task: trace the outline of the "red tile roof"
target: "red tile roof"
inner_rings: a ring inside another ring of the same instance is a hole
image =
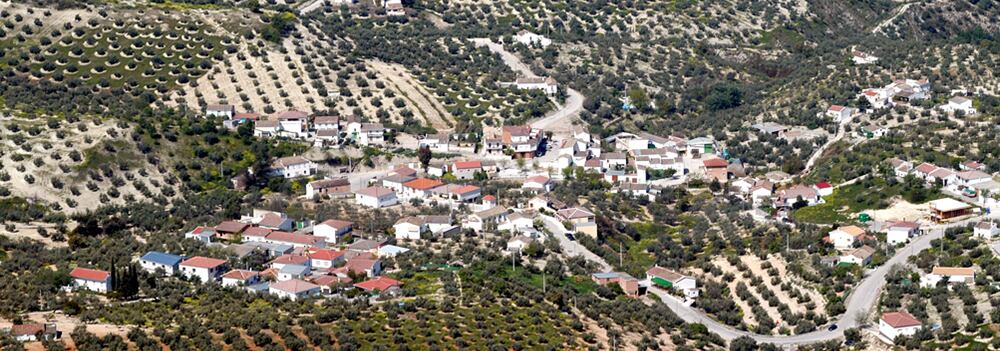
[[[704,160],[703,163],[706,168],[713,168],[726,167],[728,166],[728,162],[726,160],[719,158],[714,158],[712,159]]]
[[[483,201],[495,202],[496,201],[496,197],[492,195],[487,195],[483,197]]]
[[[344,255],[344,252],[335,250],[325,249],[318,249],[312,248],[307,253],[308,258],[315,260],[332,261],[336,260],[340,258]]]
[[[232,279],[243,281],[248,280],[259,275],[259,273],[254,271],[246,270],[242,270],[236,269],[238,270],[232,270],[223,275],[223,278]]]
[[[444,185],[441,181],[424,178],[419,178],[402,184],[406,187],[415,189],[420,190],[428,190]]]
[[[352,279],[349,277],[342,277],[334,275],[322,275],[312,279],[312,283],[322,286],[329,286],[338,283],[351,283]]]
[[[110,277],[110,273],[105,271],[83,268],[74,268],[70,273],[71,278],[86,280],[91,281],[95,281],[104,282]]]
[[[347,261],[344,267],[348,270],[357,273],[366,273],[366,271],[372,269],[375,265],[378,260],[366,258],[356,257]]]
[[[820,189],[832,188],[832,186],[830,183],[826,182],[818,182],[820,183],[816,183],[815,186]]]
[[[454,193],[459,194],[465,194],[473,192],[480,190],[480,188],[476,186],[470,185],[465,185],[453,190]]]
[[[482,165],[480,161],[458,161],[460,162],[455,162],[455,164],[454,165],[456,169],[477,169],[482,168]]]
[[[898,312],[891,312],[883,313],[882,320],[892,327],[895,328],[902,328],[906,327],[919,326],[923,324],[920,321],[908,313],[903,311]]]
[[[180,263],[181,266],[195,267],[198,268],[211,269],[222,265],[227,262],[224,260],[218,259],[199,256],[195,256]]]
[[[10,334],[14,336],[31,336],[36,335],[43,332],[45,328],[43,324],[22,324],[18,325],[12,325],[10,329]]]
[[[360,289],[367,291],[372,291],[376,290],[380,291],[384,291],[394,286],[401,286],[404,284],[401,282],[387,277],[381,276],[374,279],[354,284],[354,286]]]
[[[830,111],[840,112],[841,111],[844,109],[844,106],[838,105],[831,105],[829,108]]]

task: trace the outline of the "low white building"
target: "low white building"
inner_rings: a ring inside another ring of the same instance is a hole
[[[692,299],[699,296],[699,292],[696,279],[661,267],[656,266],[649,269],[646,273],[646,279],[648,284],[657,286],[661,288],[677,290],[681,291],[686,298]]]
[[[980,221],[974,226],[974,230],[973,234],[975,237],[989,240],[996,236],[1000,231],[996,223],[992,221]]]
[[[235,107],[232,105],[207,105],[205,113],[206,117],[220,117],[227,120],[232,119],[235,114]]]
[[[514,83],[501,83],[501,86],[512,87],[523,90],[540,90],[549,95],[555,95],[558,91],[558,84],[552,77],[523,77],[517,79]]]
[[[268,288],[269,293],[282,298],[287,298],[291,300],[296,300],[321,294],[321,287],[317,285],[298,279],[291,279],[270,284]]]
[[[420,240],[423,234],[429,231],[428,227],[420,217],[414,216],[410,216],[399,219],[393,226],[395,236],[397,239]]]
[[[321,224],[314,225],[313,230],[313,235],[323,237],[328,244],[336,244],[341,241],[341,238],[353,230],[353,222],[331,219],[320,223]]]
[[[956,96],[949,99],[947,103],[938,107],[943,111],[952,113],[960,111],[967,115],[974,115],[978,112],[973,106],[972,100],[968,98],[960,96]]]
[[[313,175],[317,172],[318,168],[317,164],[300,156],[291,156],[280,158],[271,163],[269,173],[270,176],[281,176],[288,179]]]
[[[536,46],[546,47],[551,45],[552,41],[544,36],[536,34],[530,31],[522,30],[518,34],[514,36],[514,40],[527,46]]]
[[[376,186],[362,189],[355,192],[355,199],[358,204],[364,206],[377,209],[392,206],[398,204],[399,200],[396,195],[396,192],[389,188]]]
[[[941,280],[946,279],[949,286],[950,285],[960,284],[973,285],[975,282],[975,269],[971,267],[933,267],[932,272],[921,277],[920,282],[920,286],[926,288],[934,288]]]
[[[226,261],[224,260],[205,257],[200,256],[196,256],[181,262],[179,266],[181,274],[190,279],[196,279],[202,282],[215,282],[226,270]]]
[[[254,284],[260,281],[259,273],[251,270],[231,270],[222,276],[222,286],[227,287],[246,286]]]
[[[906,221],[898,221],[889,224],[886,231],[887,237],[887,243],[890,245],[904,244],[908,242],[910,238],[917,236],[920,230],[920,226],[918,223]]]
[[[275,118],[278,122],[280,126],[279,134],[286,137],[300,139],[308,137],[308,121],[309,115],[305,112],[291,110],[293,111],[286,111],[281,113]]]
[[[893,340],[898,336],[912,336],[922,327],[922,323],[907,312],[899,311],[901,312],[889,312],[883,313],[879,321],[879,332],[891,340]]]
[[[878,61],[880,59],[873,55],[863,52],[856,50],[852,50],[852,56],[851,58],[854,63],[860,65],[872,64]]]

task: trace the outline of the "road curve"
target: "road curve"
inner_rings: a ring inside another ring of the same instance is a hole
[[[886,277],[892,266],[905,264],[907,259],[930,247],[931,241],[942,237],[946,228],[963,226],[982,219],[981,215],[958,222],[930,227],[928,234],[916,238],[904,247],[896,251],[894,255],[882,265],[871,271],[848,296],[845,304],[846,312],[830,322],[837,324],[837,330],[829,331],[821,325],[817,331],[789,336],[777,336],[757,334],[739,330],[710,318],[701,311],[683,303],[673,296],[658,288],[650,288],[649,292],[655,294],[685,322],[703,324],[710,331],[729,341],[741,336],[749,336],[760,343],[769,343],[781,346],[803,345],[832,340],[843,336],[843,330],[859,326],[856,319],[859,314],[868,313],[873,306],[886,282]]]
[[[583,108],[584,95],[575,90],[563,85],[568,96],[564,103],[560,104],[553,99],[557,106],[557,110],[549,112],[546,116],[531,122],[531,127],[548,131],[570,133],[573,128],[572,119],[577,116]],[[495,42],[488,38],[475,38],[469,39],[475,46],[485,46],[495,53],[499,54],[503,62],[513,70],[524,77],[534,78],[538,76],[531,71],[529,66],[524,63],[514,54],[508,51],[500,44]]]

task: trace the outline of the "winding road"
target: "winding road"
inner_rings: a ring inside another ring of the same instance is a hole
[[[579,114],[583,107],[584,96],[577,91],[564,85],[565,90],[568,96],[562,105],[554,99],[552,99],[558,108],[545,116],[530,123],[531,127],[557,133],[571,133],[573,130],[573,118]],[[495,42],[488,38],[475,38],[470,40],[477,46],[487,46],[491,51],[500,55],[503,62],[513,70],[524,77],[533,78],[539,76],[533,73],[529,66],[524,63],[514,54],[508,51],[500,44]]]
[[[906,264],[907,259],[930,247],[931,241],[942,237],[947,228],[964,226],[987,217],[975,216],[958,222],[928,227],[928,233],[914,239],[907,245],[899,250],[882,265],[869,272],[849,294],[845,302],[845,313],[830,321],[839,327],[831,332],[824,326],[819,326],[816,331],[802,334],[786,336],[764,335],[736,329],[713,319],[700,310],[686,304],[666,291],[655,287],[648,288],[648,292],[656,295],[680,318],[688,323],[698,323],[706,326],[709,331],[717,334],[725,340],[730,341],[742,336],[749,336],[759,343],[769,343],[783,347],[811,344],[841,338],[845,329],[859,327],[857,320],[858,315],[866,315],[873,307],[886,281],[886,277],[893,266]],[[605,267],[610,267],[602,258],[596,257],[598,263]],[[595,255],[592,253],[584,257],[592,260]],[[995,214],[992,218],[998,218]]]
[[[807,161],[801,175],[807,175],[818,160],[829,147],[843,139],[846,135],[846,125],[855,117],[852,115],[839,123],[837,132],[833,138],[829,140],[814,152]]]

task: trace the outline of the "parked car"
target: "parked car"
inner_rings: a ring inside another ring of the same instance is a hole
[[[839,327],[835,324],[831,324],[827,329],[829,330],[827,331],[833,331],[837,329]]]
[[[575,241],[575,237],[573,233],[569,232],[565,233],[566,238],[571,241]]]

